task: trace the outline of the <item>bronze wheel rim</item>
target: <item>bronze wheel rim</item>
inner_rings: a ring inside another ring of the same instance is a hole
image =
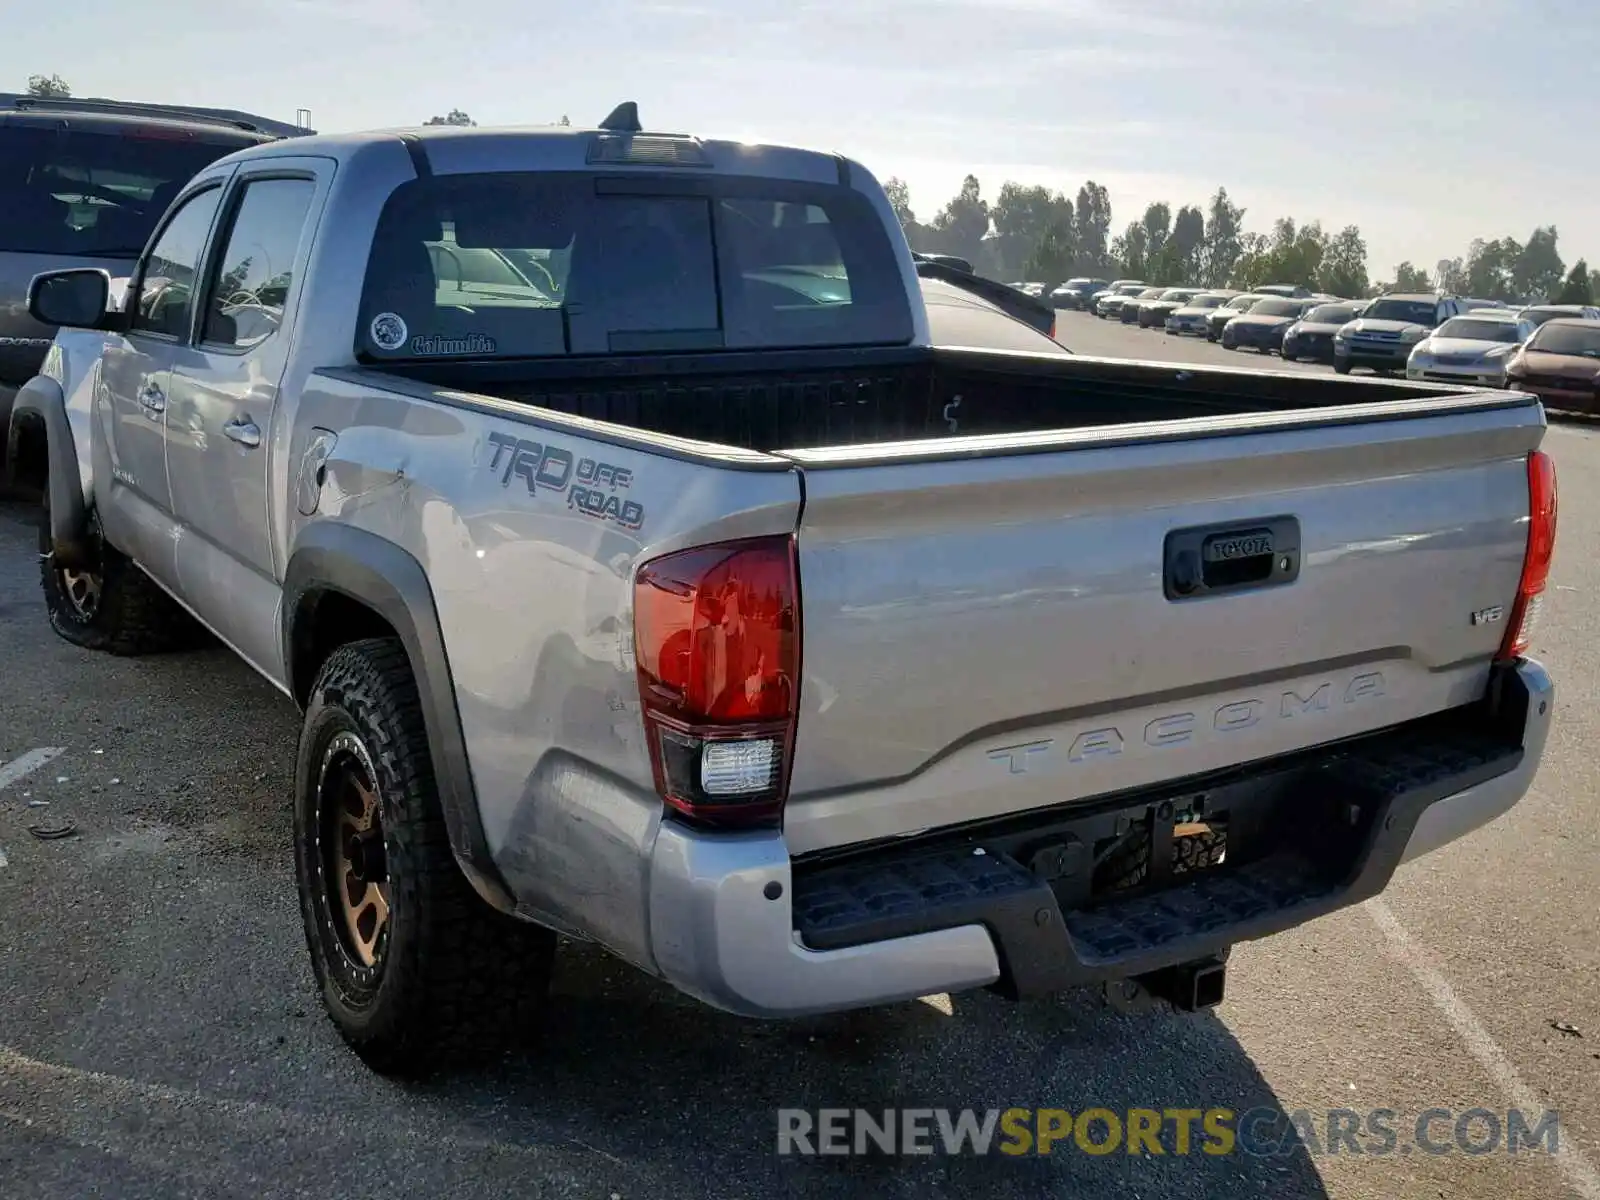
[[[82,620],[92,620],[98,611],[102,593],[101,575],[92,571],[74,571],[58,567],[57,573],[60,590],[75,614]]]
[[[53,552],[49,547],[48,526],[48,508],[46,508],[44,522],[41,526],[41,539],[40,555],[54,575],[57,589],[79,621],[88,622],[95,618],[101,605],[103,592],[103,544],[97,515],[91,510],[87,536],[93,555],[93,562],[85,570],[73,570],[57,564]]]
[[[319,827],[322,871],[331,921],[341,947],[353,966],[364,974],[380,971],[389,936],[391,891],[376,775],[365,747],[353,733],[341,733],[332,740],[323,758],[319,778]]]

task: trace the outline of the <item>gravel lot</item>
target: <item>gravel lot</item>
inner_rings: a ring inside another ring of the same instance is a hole
[[[1594,547],[1600,544],[1600,438],[1590,426],[1560,426],[1550,433],[1562,487],[1561,533],[1547,622],[1535,647],[1558,680],[1561,713],[1535,791],[1507,819],[1402,872],[1385,899],[1236,952],[1225,1004],[1202,1016],[1116,1015],[1079,996],[1021,1007],[984,995],[954,997],[949,1014],[925,1003],[784,1025],[754,1024],[707,1010],[587,949],[565,949],[543,1048],[488,1070],[422,1086],[397,1086],[368,1073],[340,1044],[312,992],[292,882],[287,794],[297,720],[291,706],[223,650],[127,661],[75,651],[50,634],[38,599],[30,513],[0,504],[0,765],[44,747],[61,753],[0,791],[0,1198],[336,1197],[841,1197],[1044,1196],[1426,1198],[1600,1196],[1600,921],[1596,915],[1596,680],[1600,639]],[[1092,1157],[1066,1147],[1048,1158],[779,1159],[774,1153],[777,1107],[990,1106],[1389,1108],[1402,1113],[1532,1105],[1560,1111],[1562,1154]],[[1255,365],[1246,355],[1062,313],[1060,340],[1083,353]],[[27,826],[67,822],[78,836],[40,842]]]

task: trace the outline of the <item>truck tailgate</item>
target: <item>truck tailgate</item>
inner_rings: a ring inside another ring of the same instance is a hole
[[[955,441],[788,452],[803,471],[805,499],[798,540],[803,610],[803,666],[794,768],[784,826],[792,853],[801,854],[1148,786],[1365,733],[1477,698],[1505,629],[1491,611],[1515,598],[1529,518],[1525,456],[1543,440],[1543,410],[1522,398],[1488,393],[1346,408]]]

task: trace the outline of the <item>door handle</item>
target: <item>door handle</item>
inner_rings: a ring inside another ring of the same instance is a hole
[[[261,444],[261,431],[254,422],[244,417],[228,422],[223,428],[223,432],[226,437],[247,448],[253,449]]]
[[[151,414],[159,414],[164,412],[166,405],[164,394],[158,385],[152,382],[146,386],[139,396],[139,404]]]
[[[1301,559],[1300,525],[1296,517],[1283,515],[1229,525],[1184,528],[1167,533],[1164,549],[1164,591],[1167,599],[1175,601],[1235,591],[1253,590],[1290,584],[1298,579]]]

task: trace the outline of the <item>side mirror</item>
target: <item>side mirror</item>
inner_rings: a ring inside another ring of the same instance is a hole
[[[98,269],[78,268],[41,273],[31,280],[28,290],[27,307],[34,319],[47,326],[93,329],[114,328],[121,314],[109,311],[110,273]]]

